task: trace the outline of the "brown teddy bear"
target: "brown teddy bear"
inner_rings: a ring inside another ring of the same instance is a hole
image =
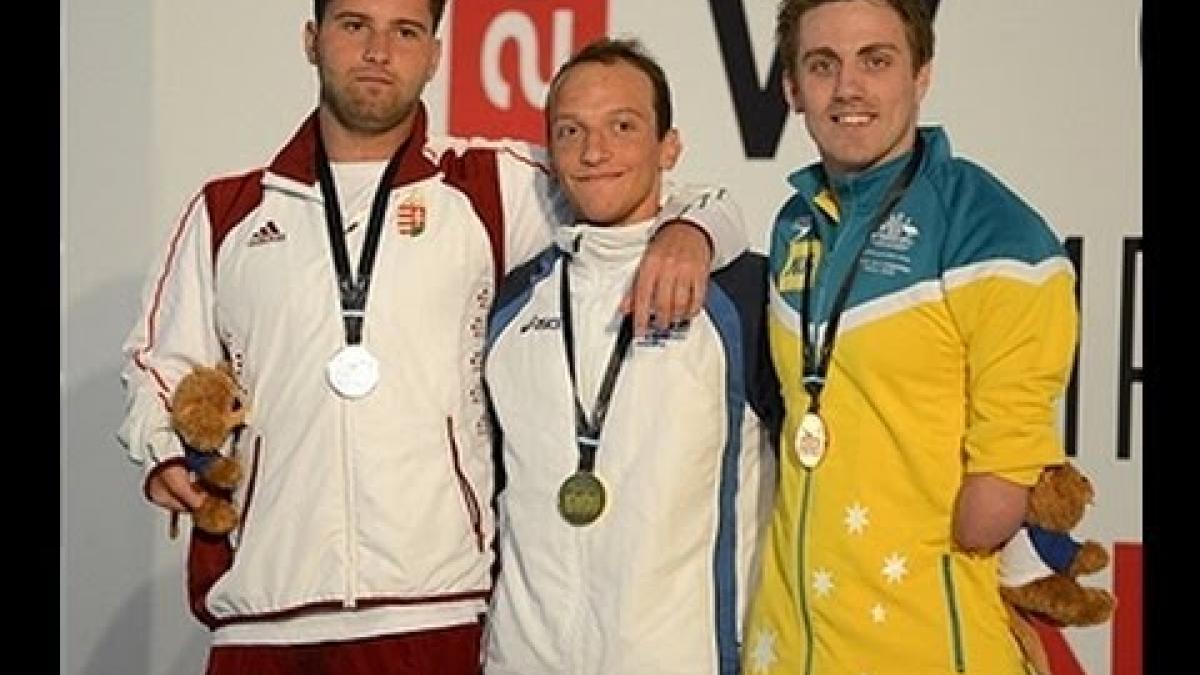
[[[1039,620],[1056,626],[1087,626],[1104,622],[1111,617],[1115,604],[1114,596],[1106,590],[1081,586],[1077,580],[1078,576],[1098,572],[1109,563],[1109,555],[1095,540],[1077,541],[1069,533],[1082,520],[1086,507],[1092,503],[1095,493],[1090,481],[1072,464],[1068,462],[1045,469],[1031,490],[1025,523],[999,552],[1000,594],[1009,606],[1012,628],[1027,655],[1040,672],[1049,672],[1045,665],[1045,656],[1029,620]]]
[[[242,478],[241,465],[234,459],[219,452],[229,434],[244,425],[247,412],[228,361],[224,361],[215,368],[197,366],[178,383],[172,398],[171,421],[185,448],[185,461],[189,470],[195,474],[208,495],[203,504],[192,512],[193,522],[199,529],[213,534],[222,535],[232,530],[238,522],[238,514],[227,495]]]
[[[1046,468],[1030,492],[1027,515],[1023,526],[1001,550],[999,555],[1001,596],[1015,607],[1042,615],[1052,623],[1067,626],[1086,626],[1101,623],[1110,617],[1114,607],[1114,597],[1107,590],[1082,587],[1075,579],[1080,575],[1096,573],[1109,563],[1109,555],[1095,540],[1077,541],[1069,533],[1082,520],[1086,507],[1092,503],[1094,491],[1090,481],[1072,464],[1068,463]]]

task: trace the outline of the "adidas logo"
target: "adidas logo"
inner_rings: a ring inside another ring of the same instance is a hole
[[[269,221],[260,227],[250,236],[247,246],[252,247],[270,243],[285,241],[287,235],[280,230],[274,221]]]

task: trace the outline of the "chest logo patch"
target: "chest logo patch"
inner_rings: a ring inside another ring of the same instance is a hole
[[[780,293],[805,291],[805,267],[812,262],[813,270],[808,274],[810,281],[815,281],[815,274],[822,255],[822,246],[818,240],[802,235],[797,235],[790,241],[786,258],[783,266],[778,275],[777,285]]]
[[[399,233],[406,236],[417,237],[425,231],[427,211],[423,197],[420,193],[411,193],[395,208],[395,224]]]

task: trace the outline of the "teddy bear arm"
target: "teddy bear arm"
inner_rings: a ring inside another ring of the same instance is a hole
[[[1102,589],[1086,588],[1078,584],[1074,579],[1061,575],[1054,575],[1017,587],[1001,589],[1002,596],[1013,605],[1039,614],[1060,625],[1085,626],[1103,622],[1110,616],[1115,603],[1111,594]]]
[[[210,484],[218,488],[229,489],[236,487],[242,477],[242,471],[240,463],[233,459],[218,454],[209,463],[202,475],[203,479]]]
[[[1068,574],[1073,577],[1095,573],[1106,567],[1109,562],[1109,554],[1097,541],[1089,540],[1084,542],[1068,570]]]
[[[238,513],[229,501],[210,494],[200,506],[192,512],[193,522],[200,529],[211,534],[220,535],[226,534],[234,529],[238,522]]]

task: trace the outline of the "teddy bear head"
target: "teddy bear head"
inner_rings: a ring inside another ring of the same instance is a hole
[[[1047,468],[1031,491],[1026,519],[1029,523],[1052,531],[1065,532],[1071,530],[1082,520],[1086,508],[1093,503],[1094,489],[1090,481],[1070,461],[1061,465]]]
[[[197,450],[212,451],[222,444],[230,431],[244,423],[246,411],[240,400],[238,387],[227,367],[212,368],[198,365],[179,382],[173,395],[171,415],[172,424],[187,444]]]

